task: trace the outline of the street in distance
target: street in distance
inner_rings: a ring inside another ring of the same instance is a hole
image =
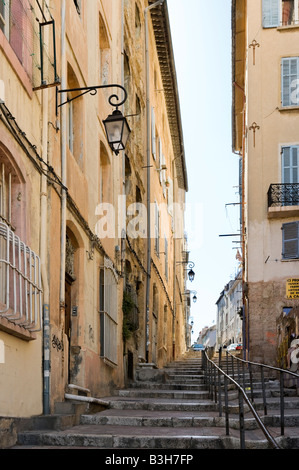
[[[146,459],[138,457],[134,457],[124,456],[120,457],[113,454],[111,457],[106,457],[105,461],[105,465],[130,465],[135,469],[139,463],[145,463],[151,465],[162,465],[166,464],[175,465],[186,465],[190,464],[193,459],[193,455],[181,455],[175,454],[171,455],[153,454],[149,454]]]

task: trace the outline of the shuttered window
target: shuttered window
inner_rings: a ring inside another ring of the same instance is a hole
[[[263,22],[263,27],[265,28],[269,28],[278,27],[279,23],[280,13],[280,0],[263,0],[262,8]]]
[[[151,111],[151,145],[153,158],[156,160],[156,133],[155,116],[154,109],[152,106]]]
[[[299,258],[299,222],[295,222],[282,225],[283,243],[283,250],[282,255],[283,259],[295,259]]]
[[[3,0],[0,0],[0,28],[8,39],[9,39],[9,15],[10,7],[9,0],[6,0],[4,3]]]
[[[158,256],[159,256],[159,249],[160,245],[159,241],[160,227],[160,217],[159,208],[157,203],[155,203],[155,250]]]
[[[290,184],[299,182],[298,177],[298,160],[299,146],[290,146],[282,148],[282,183],[286,184],[290,183]]]
[[[299,57],[290,57],[288,58],[283,58],[281,64],[281,75],[282,73],[281,82],[281,103],[283,107],[290,106],[299,106],[299,95],[298,91],[299,83]]]
[[[107,258],[104,259],[104,267],[100,269],[99,295],[100,315],[100,355],[108,365],[117,365],[117,336],[118,318],[117,287],[118,277],[111,261]]]

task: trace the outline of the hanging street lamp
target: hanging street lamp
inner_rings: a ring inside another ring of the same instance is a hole
[[[194,282],[193,281],[195,277],[195,271],[194,273],[193,269],[195,266],[194,262],[190,261],[179,261],[181,262],[177,262],[177,264],[181,264],[188,265],[188,268],[185,269],[188,270],[189,268],[188,275],[190,282]]]
[[[108,143],[113,152],[118,155],[120,151],[125,149],[131,131],[125,116],[121,112],[118,108],[125,103],[127,96],[127,91],[121,85],[115,84],[111,84],[109,85],[92,86],[88,87],[78,88],[59,90],[56,86],[56,115],[58,115],[58,108],[88,93],[92,95],[96,95],[98,89],[107,88],[120,88],[124,94],[124,98],[120,103],[117,94],[113,94],[107,99],[110,105],[116,108],[103,122],[104,124]],[[76,92],[79,91],[81,93],[72,98],[68,98],[65,102],[58,104],[58,94],[65,93]],[[117,100],[117,103],[113,102],[113,98]]]

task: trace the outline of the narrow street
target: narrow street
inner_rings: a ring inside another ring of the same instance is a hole
[[[41,428],[19,433],[18,443],[13,449],[69,448],[92,449],[112,449],[116,451],[122,449],[157,449],[175,452],[209,449],[240,449],[239,408],[236,387],[229,387],[229,430],[227,436],[224,393],[221,407],[211,398],[202,367],[201,353],[189,352],[182,360],[171,363],[161,371],[147,364],[138,371],[139,379],[132,383],[130,387],[118,391],[115,395],[101,399],[107,407],[102,406],[102,411],[96,411],[96,407],[90,405],[89,410],[81,415],[80,424],[61,430],[46,429],[43,423]],[[256,410],[266,424],[271,435],[282,449],[299,449],[299,398],[295,393],[285,391],[285,428],[284,437],[280,437],[279,410],[279,383],[271,377],[267,379],[266,390],[268,410],[267,417],[264,416],[260,382],[257,376],[254,380],[254,401]],[[270,445],[246,404],[244,408],[245,422],[245,449],[272,449]],[[77,406],[74,398],[65,406],[70,410],[70,405]],[[247,371],[245,377],[246,389],[249,384],[249,376]],[[227,367],[223,361],[223,368]]]

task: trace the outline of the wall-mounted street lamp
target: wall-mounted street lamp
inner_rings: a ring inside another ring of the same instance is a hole
[[[125,116],[118,110],[118,107],[124,104],[127,98],[127,92],[123,86],[115,84],[105,85],[59,90],[56,87],[56,115],[58,115],[58,108],[88,93],[92,95],[96,95],[98,89],[107,88],[114,88],[112,87],[120,88],[124,93],[124,99],[119,103],[119,97],[115,94],[110,95],[108,101],[110,105],[116,107],[112,114],[107,117],[103,122],[105,127],[106,134],[109,145],[114,153],[118,155],[120,150],[124,150],[131,131]],[[68,98],[65,102],[58,104],[58,94],[65,93],[75,92],[77,91],[81,93],[72,98]],[[116,99],[116,103],[111,100]]]
[[[187,262],[181,261],[176,263],[179,264],[183,264],[188,265],[188,268],[185,269],[188,270],[189,268],[188,275],[189,279],[192,283],[193,282],[195,275],[195,271],[194,273],[193,269],[195,266],[194,262],[190,261],[185,261]]]
[[[192,298],[193,302],[196,303],[197,299],[197,291],[189,290],[185,292],[184,291],[183,295],[187,295],[194,294]]]

